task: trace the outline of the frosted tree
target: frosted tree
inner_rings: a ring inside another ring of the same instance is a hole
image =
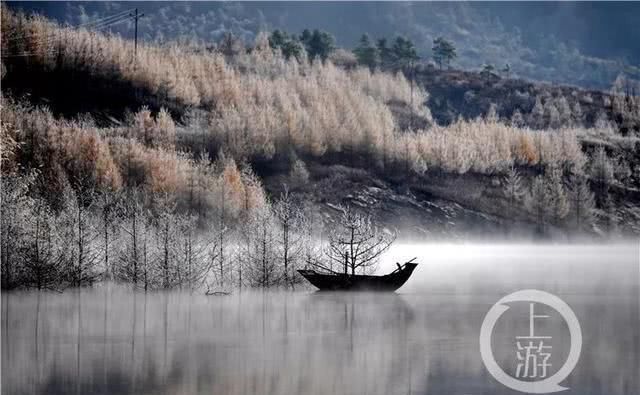
[[[304,211],[302,211],[303,215],[300,218],[300,232],[302,236],[301,242],[303,247],[302,256],[304,264],[304,268],[314,268],[319,266],[323,255],[322,247],[323,231],[323,225],[321,221],[316,221],[310,214],[304,215]]]
[[[520,202],[524,195],[522,180],[517,170],[512,166],[505,177],[503,182],[504,188],[504,194],[508,201],[510,212],[514,212],[516,205]]]
[[[608,197],[610,185],[614,182],[614,171],[612,162],[608,157],[603,147],[599,147],[594,153],[591,159],[591,164],[589,170],[589,174],[596,187],[596,202],[600,207],[604,207],[604,204]]]
[[[249,222],[250,226],[247,230],[252,233],[246,235],[248,241],[247,258],[246,277],[250,285],[257,288],[268,288],[281,284],[283,276],[281,268],[277,263],[279,260],[276,248],[277,242],[276,228],[271,210],[267,207],[263,207],[252,211]]]
[[[572,118],[575,125],[582,125],[584,121],[584,115],[579,101],[575,101],[575,102],[572,109]]]
[[[304,162],[300,158],[295,157],[290,171],[290,177],[295,184],[296,185],[305,185],[309,180],[310,175]]]
[[[533,181],[528,195],[525,202],[528,209],[534,216],[539,234],[544,234],[547,221],[550,213],[548,188],[545,181],[542,176],[538,176]]]
[[[176,214],[176,206],[170,197],[166,196],[156,198],[153,216],[153,221],[156,229],[154,233],[155,239],[154,262],[158,272],[159,287],[163,289],[168,289],[181,286],[184,279],[182,269],[179,264],[179,245],[180,219]]]
[[[620,215],[617,209],[617,205],[611,195],[607,195],[602,207],[604,212],[604,222],[607,228],[607,231],[611,234],[615,231],[620,221]]]
[[[594,195],[590,190],[588,182],[585,177],[575,175],[569,180],[568,189],[568,196],[571,203],[571,213],[575,220],[576,229],[580,229],[591,224],[594,220],[595,212],[595,202]]]
[[[529,115],[529,124],[536,128],[543,128],[545,125],[545,109],[539,96],[536,96],[535,103]]]
[[[544,120],[545,126],[556,129],[560,127],[561,123],[560,113],[556,107],[553,101],[549,99],[547,99],[544,105]]]
[[[0,214],[0,248],[2,252],[0,256],[1,261],[2,289],[10,289],[20,286],[23,279],[22,276],[23,264],[25,260],[25,248],[30,236],[31,230],[29,226],[34,216],[34,209],[37,203],[28,193],[35,181],[37,173],[33,172],[26,175],[10,174],[3,174],[1,180],[2,186],[0,190],[1,197]]]
[[[341,207],[342,213],[335,227],[330,233],[328,239],[328,244],[325,250],[325,254],[329,262],[322,265],[318,268],[334,272],[331,268],[333,266],[342,267],[344,274],[355,275],[357,270],[363,273],[370,273],[375,271],[380,257],[391,245],[395,240],[396,232],[380,229],[374,224],[370,215],[361,214],[347,207]]]
[[[102,251],[102,260],[105,274],[104,277],[108,279],[113,275],[111,267],[114,258],[110,254],[119,232],[120,221],[122,220],[123,208],[123,203],[120,196],[117,192],[110,190],[105,190],[100,192],[96,200],[95,209],[99,213],[98,230],[100,234]]]
[[[93,215],[95,194],[90,178],[82,178],[78,177],[75,182],[78,187],[77,192],[67,187],[64,196],[65,205],[63,211],[59,214],[64,225],[61,230],[64,242],[68,247],[67,251],[68,265],[66,269],[66,275],[71,286],[77,287],[92,284],[100,274],[98,270],[102,255],[98,245],[100,238]]]
[[[217,255],[216,236],[213,232],[211,233],[198,232],[197,225],[197,217],[193,215],[185,215],[177,217],[178,237],[178,258],[180,267],[179,286],[191,290],[197,289],[202,286],[205,282],[214,265]]]
[[[54,215],[45,201],[39,199],[34,202],[32,215],[29,219],[28,230],[29,234],[26,239],[24,262],[22,269],[22,278],[21,283],[26,286],[35,288],[39,290],[48,289],[57,289],[61,287],[65,278],[65,267],[68,260],[65,254],[65,248],[61,248],[60,238],[58,232],[59,228]]]
[[[487,112],[485,116],[485,120],[490,123],[497,123],[499,120],[498,112],[497,110],[497,106],[495,103],[491,103]]]
[[[279,229],[277,240],[278,252],[283,265],[283,278],[285,286],[293,288],[296,281],[293,281],[296,277],[295,273],[301,257],[302,251],[302,234],[300,233],[301,217],[301,211],[286,188],[272,208],[274,218],[278,225]]]
[[[554,220],[556,223],[560,223],[565,218],[569,211],[569,205],[563,181],[563,171],[557,166],[552,166],[545,171],[545,180],[548,196],[547,200],[549,205],[549,210],[550,218]]]
[[[520,110],[516,109],[513,113],[511,119],[511,125],[519,128],[525,126],[525,121],[523,116]]]
[[[569,125],[572,121],[572,111],[570,106],[567,100],[564,96],[561,96],[555,99],[555,106],[557,110],[559,118],[559,125]]]
[[[132,283],[134,287],[140,287],[146,291],[154,287],[155,273],[152,266],[150,241],[152,232],[152,226],[150,222],[150,216],[142,201],[144,196],[138,188],[133,188],[128,191],[122,207],[122,213],[123,219],[120,223],[120,229],[122,233],[122,248],[114,268],[114,276],[118,279]]]

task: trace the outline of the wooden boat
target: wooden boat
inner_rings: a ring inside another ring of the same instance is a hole
[[[299,270],[297,271],[312,284],[321,290],[344,291],[394,291],[401,287],[409,278],[418,264],[413,262],[415,258],[401,265],[397,263],[398,268],[389,274],[380,276],[368,275],[353,275],[337,273],[327,274],[319,273],[314,270]]]

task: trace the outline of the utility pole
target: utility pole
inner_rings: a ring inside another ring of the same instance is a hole
[[[133,18],[135,22],[134,44],[134,58],[137,58],[137,46],[138,26],[138,22],[139,18],[143,17],[144,15],[143,13],[139,14],[138,12],[138,8],[135,8],[134,14],[130,13],[129,16]]]

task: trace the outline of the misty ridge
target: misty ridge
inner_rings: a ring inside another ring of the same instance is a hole
[[[59,24],[43,16],[29,16],[4,5],[2,11],[2,288],[64,289],[110,279],[130,283],[141,289],[207,289],[212,292],[238,287],[293,289],[302,285],[297,269],[312,267],[341,273],[342,259],[328,253],[344,243],[370,245],[371,256],[345,256],[352,272],[372,273],[380,256],[397,237],[469,237],[488,233],[501,238],[505,233],[564,241],[584,236],[601,240],[640,233],[639,179],[640,106],[633,74],[616,74],[607,92],[512,79],[517,66],[485,65],[480,73],[453,68],[464,53],[455,40],[442,36],[429,41],[436,63],[422,62],[413,40],[390,35],[385,41],[362,36],[353,50],[338,47],[333,35],[319,29],[262,31],[248,40],[228,29],[214,41],[133,41],[101,28],[128,18],[128,10],[114,9],[79,28]],[[357,230],[359,237],[346,243],[343,238]]]
[[[488,63],[500,68],[506,64],[510,65],[514,76],[558,83],[568,83],[589,88],[608,89],[620,73],[639,80],[640,53],[634,44],[640,40],[635,16],[640,12],[637,4],[616,2],[587,4],[572,2],[519,3],[433,2],[301,2],[220,2],[157,2],[153,3],[119,2],[9,3],[13,6],[43,14],[60,22],[78,25],[136,7],[146,10],[146,16],[139,21],[139,32],[145,41],[163,43],[174,41],[210,43],[219,41],[228,31],[246,42],[253,42],[260,31],[280,30],[298,33],[307,28],[325,30],[335,37],[339,47],[355,49],[362,34],[366,32],[373,38],[404,36],[415,42],[419,55],[425,59],[433,56],[431,42],[442,35],[456,42],[459,56],[455,63],[456,68],[479,70]],[[115,24],[100,27],[102,31],[112,31],[130,38],[134,21],[122,20]]]

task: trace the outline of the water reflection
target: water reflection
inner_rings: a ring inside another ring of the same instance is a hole
[[[617,264],[611,264],[611,251],[601,250],[600,261],[589,252],[590,259],[571,253],[558,258],[555,267],[531,258],[528,250],[519,260],[519,271],[498,261],[475,256],[472,261],[445,266],[423,266],[401,294],[339,293],[237,293],[230,296],[210,297],[177,292],[141,294],[113,285],[61,294],[24,292],[2,294],[2,394],[252,394],[256,393],[291,394],[512,394],[486,373],[478,352],[478,332],[486,311],[500,297],[523,284],[534,284],[539,288],[560,294],[574,309],[583,326],[584,346],[580,364],[565,383],[577,394],[632,394],[637,392],[639,359],[638,302],[637,273],[637,247],[625,247],[628,253],[619,254]],[[574,265],[581,265],[583,272],[577,272]]]

